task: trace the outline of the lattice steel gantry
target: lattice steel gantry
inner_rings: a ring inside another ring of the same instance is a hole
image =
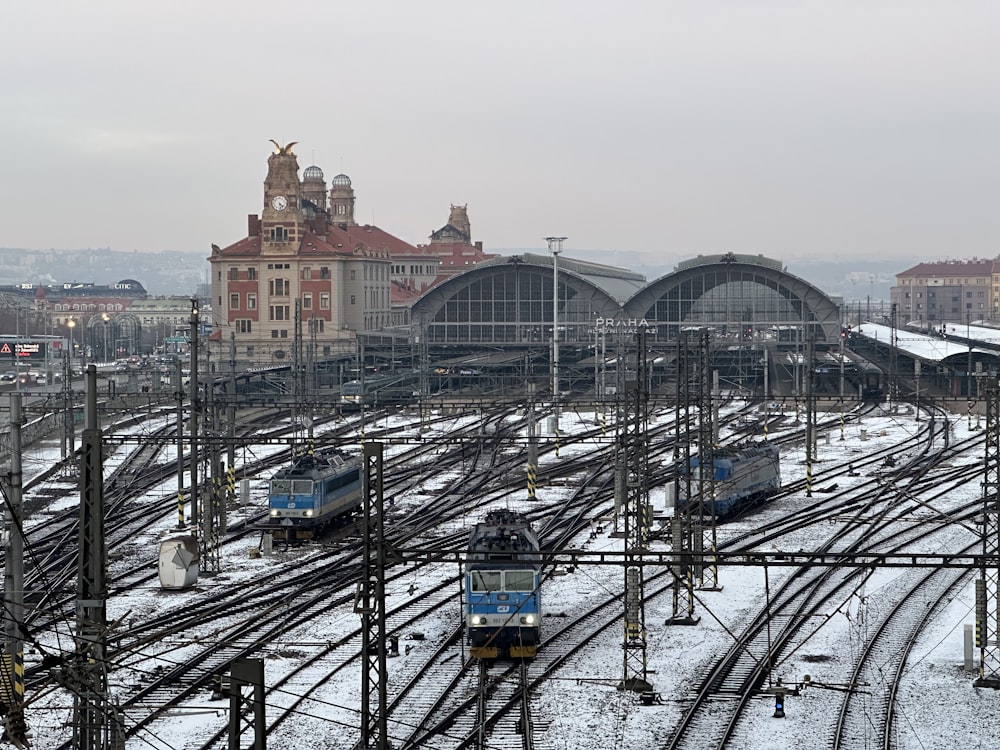
[[[985,392],[986,410],[986,423],[983,494],[982,543],[983,559],[976,585],[975,627],[976,643],[980,653],[980,662],[975,686],[1000,689],[1000,595],[1000,570],[995,562],[1000,551],[1000,473],[1000,389],[992,383]]]
[[[388,750],[390,746],[387,724],[387,668],[385,586],[386,551],[383,522],[383,443],[365,443],[363,448],[364,464],[363,484],[364,516],[363,579],[358,585],[354,610],[362,615],[362,655],[363,661],[361,695],[361,747],[376,750]]]
[[[649,397],[648,384],[649,379],[645,331],[641,329],[637,335],[636,368],[636,381],[626,383],[625,411],[623,423],[619,426],[618,443],[625,475],[624,531],[625,555],[625,608],[623,650],[623,679],[620,689],[643,693],[650,692],[653,686],[648,682],[646,629],[644,598],[644,574],[641,553],[647,548],[649,525],[648,452],[647,447]]]
[[[671,567],[674,578],[672,590],[672,613],[666,624],[695,624],[700,619],[695,615],[694,580],[694,567],[688,562],[683,561],[682,556],[695,552],[695,522],[692,514],[698,512],[697,505],[689,501],[682,507],[680,498],[690,499],[692,495],[690,405],[692,401],[691,382],[693,366],[688,333],[682,331],[677,342],[677,361],[674,450],[675,473],[674,496],[674,513],[671,524],[672,553],[677,556]],[[701,530],[699,525],[698,534],[699,546]]]

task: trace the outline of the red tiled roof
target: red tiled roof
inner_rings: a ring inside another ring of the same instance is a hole
[[[304,256],[352,255],[363,248],[379,253],[387,253],[393,256],[419,254],[418,248],[377,227],[368,225],[352,225],[344,227],[334,224],[326,224],[327,235],[323,237],[311,231],[306,230],[300,242],[298,253]],[[225,256],[238,257],[259,256],[261,251],[261,237],[256,235],[246,237],[218,251],[213,251],[213,257]]]
[[[420,297],[421,293],[412,287],[395,280],[391,281],[391,302],[394,304],[400,304],[413,301]]]
[[[217,252],[213,251],[213,256],[243,256],[260,255],[260,250],[261,238],[259,235],[246,237],[224,248]]]
[[[485,253],[477,246],[464,243],[441,243],[429,246],[440,259],[442,269],[453,269],[464,270],[484,260],[495,258],[496,254]]]
[[[971,275],[977,274],[982,275],[990,275],[995,269],[1000,273],[1000,260],[977,259],[969,261],[942,261],[919,264],[898,274],[899,277],[914,276],[948,276]]]
[[[350,238],[354,246],[363,245],[371,248],[388,250],[392,256],[413,254],[417,251],[416,247],[393,235],[373,225],[349,225],[344,228],[334,225],[329,225],[337,232],[346,234]]]

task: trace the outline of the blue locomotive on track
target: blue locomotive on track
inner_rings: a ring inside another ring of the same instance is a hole
[[[470,537],[465,578],[465,612],[468,641],[472,658],[491,659],[506,655],[511,658],[529,658],[534,656],[540,640],[540,566],[537,560],[539,541],[526,516],[509,510],[496,510],[488,513],[484,521],[477,524]]]
[[[312,538],[317,531],[338,517],[354,512],[362,506],[362,460],[337,453],[329,456],[306,455],[295,458],[290,465],[274,474],[269,482],[269,515],[267,524],[276,538],[290,541]]]
[[[713,464],[711,472],[705,473],[699,456],[692,457],[690,463],[690,497],[696,501],[703,498],[706,503],[706,514],[713,512],[719,520],[728,520],[773,495],[781,487],[779,454],[777,446],[766,444],[729,448],[716,448],[713,452]],[[687,502],[686,494],[687,484],[686,472],[682,469],[679,506],[683,508]],[[714,496],[714,501],[708,498],[709,492]]]

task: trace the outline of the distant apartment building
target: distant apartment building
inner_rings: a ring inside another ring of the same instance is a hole
[[[890,301],[896,305],[897,321],[901,324],[912,322],[928,325],[939,323],[984,320],[1000,320],[1000,259],[973,259],[971,260],[955,260],[921,263],[896,275],[896,285],[890,289]]]

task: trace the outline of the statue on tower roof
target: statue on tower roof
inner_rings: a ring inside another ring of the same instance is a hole
[[[286,146],[282,147],[278,142],[273,139],[269,139],[271,143],[273,143],[276,149],[275,152],[276,155],[294,155],[291,150],[293,146],[297,144],[297,142],[289,142]]]

